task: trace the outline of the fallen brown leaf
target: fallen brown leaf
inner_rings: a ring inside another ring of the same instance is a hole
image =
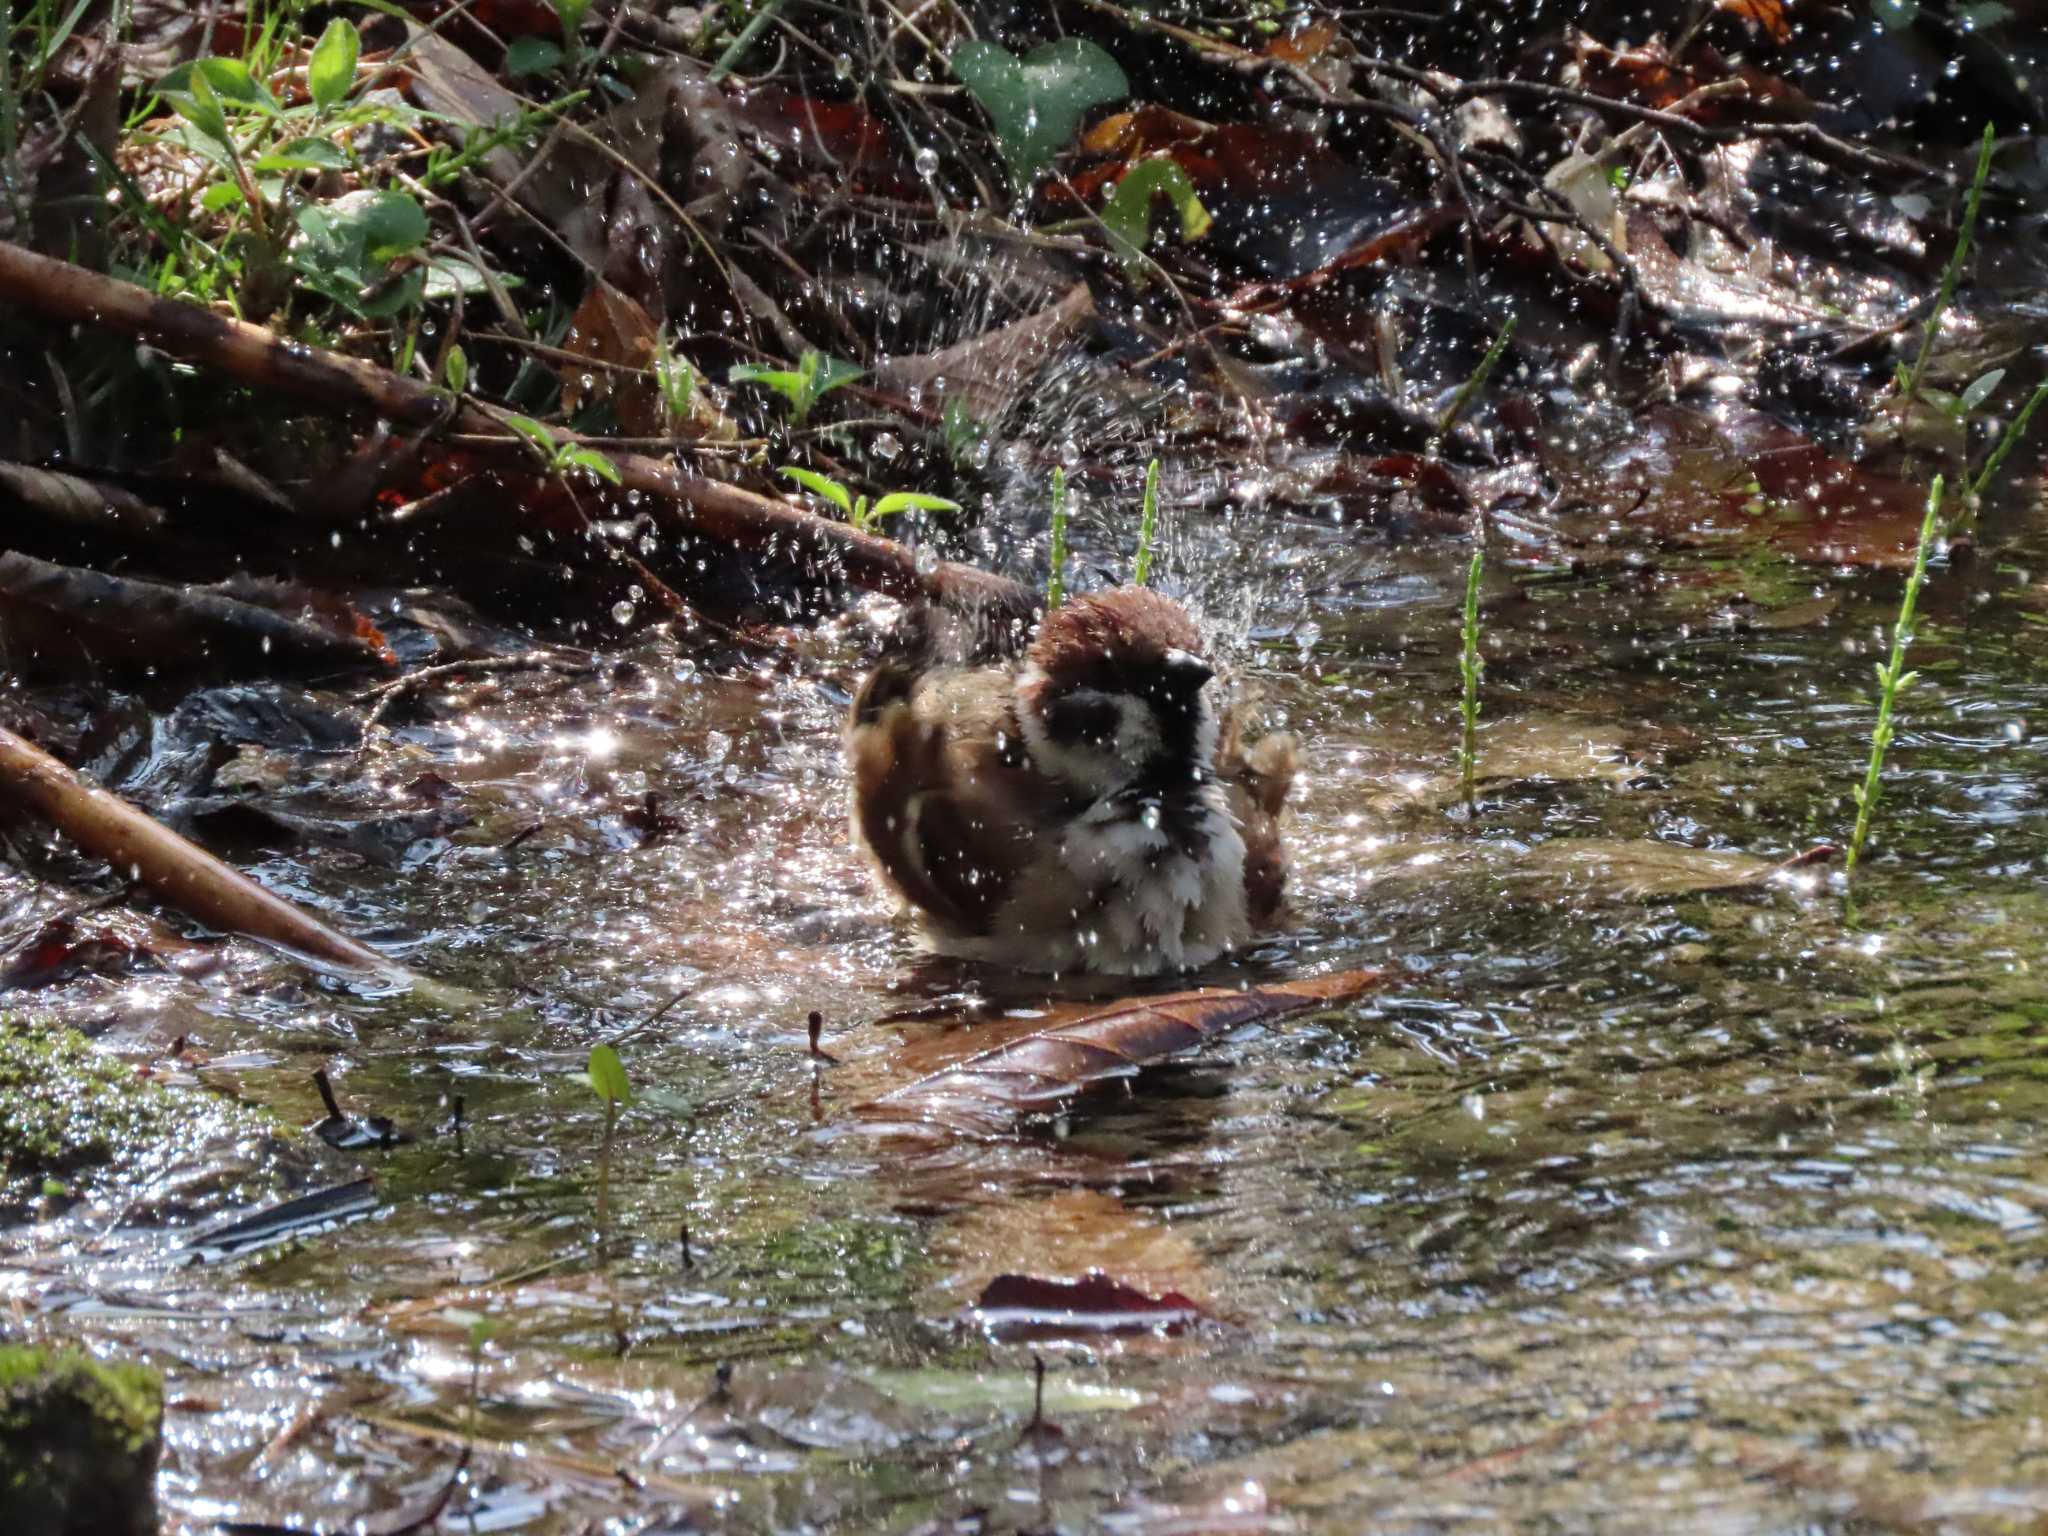
[[[1382,972],[1356,970],[1241,990],[1217,988],[1129,999],[1098,1006],[940,1069],[856,1107],[854,1116],[871,1127],[913,1135],[995,1136],[1010,1133],[1022,1116],[1050,1111],[1091,1086],[1193,1048],[1242,1025],[1274,1019],[1364,994],[1380,983]]]

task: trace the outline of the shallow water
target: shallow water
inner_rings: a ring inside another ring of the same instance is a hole
[[[1745,555],[1638,551],[1578,570],[1537,550],[1490,573],[1480,807],[1468,821],[1455,797],[1456,614],[1466,551],[1275,517],[1254,523],[1271,581],[1240,670],[1305,745],[1291,922],[1213,982],[1385,966],[1387,985],[1358,1003],[1240,1034],[1005,1143],[887,1144],[849,1128],[847,1110],[961,1043],[964,1016],[1042,1005],[1045,989],[920,961],[878,905],[843,837],[837,722],[860,665],[859,620],[799,638],[781,669],[649,634],[596,677],[505,674],[411,712],[358,763],[333,759],[336,799],[357,811],[436,774],[471,820],[378,861],[309,844],[255,859],[256,873],[478,995],[467,1009],[352,994],[239,944],[221,975],[83,977],[19,997],[141,1059],[183,1035],[211,1061],[186,1073],[312,1124],[321,1065],[351,1109],[389,1115],[419,1139],[390,1151],[280,1153],[304,1183],[375,1176],[374,1209],[232,1257],[193,1256],[117,1189],[9,1241],[8,1302],[168,1372],[166,1502],[180,1530],[225,1519],[390,1529],[433,1499],[468,1438],[478,1445],[441,1525],[482,1530],[734,1528],[902,1530],[983,1509],[993,1530],[1816,1530],[2029,1528],[2048,1514],[2039,1382],[2048,1339],[2043,961],[2048,952],[2046,532],[2023,510],[1996,552],[1936,573],[1853,927],[1826,870],[1732,893],[1697,849],[1781,859],[1847,833],[1873,712],[1867,684],[1899,582]],[[1189,1328],[1015,1341],[969,1310],[989,1278],[1095,1269],[1202,1309]],[[609,1258],[591,1245],[601,1108],[581,1078],[589,1045],[615,1036],[641,1097],[616,1132]],[[675,824],[648,843],[628,816],[652,789]],[[1046,1431],[1030,1429],[1032,1352],[1047,1360]],[[814,1070],[804,1048],[812,1008],[839,1065]],[[1188,512],[1186,548],[1212,547],[1219,529]]]

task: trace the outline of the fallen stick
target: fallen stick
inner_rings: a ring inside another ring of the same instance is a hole
[[[167,902],[207,925],[267,942],[321,967],[412,984],[419,980],[399,965],[285,901],[116,796],[83,780],[64,764],[11,731],[0,726],[0,791],[45,816],[81,848],[108,861],[118,871],[151,887]]]
[[[132,337],[189,362],[228,374],[257,389],[292,396],[323,413],[371,415],[427,434],[448,431],[493,439],[491,449],[531,464],[531,448],[482,407],[363,360],[280,338],[277,333],[0,241],[0,301],[9,300],[55,321],[94,325]],[[640,491],[676,529],[808,562],[818,574],[839,574],[856,586],[900,597],[923,596],[956,607],[983,607],[1022,615],[1030,613],[1034,595],[1014,581],[968,566],[944,561],[921,570],[911,549],[648,455],[608,452],[624,491]]]

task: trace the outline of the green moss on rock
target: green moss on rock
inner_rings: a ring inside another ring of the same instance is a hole
[[[101,1363],[80,1350],[51,1351],[24,1347],[0,1347],[0,1504],[10,1536],[84,1536],[88,1533],[152,1533],[158,1528],[154,1488],[161,1441],[162,1391],[158,1375],[141,1366]]]

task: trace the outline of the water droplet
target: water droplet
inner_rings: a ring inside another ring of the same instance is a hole
[[[630,624],[636,611],[634,602],[622,600],[613,606],[611,612],[615,621],[622,626]]]
[[[917,151],[914,158],[915,169],[921,177],[929,179],[935,176],[939,167],[939,156],[936,150],[930,146],[924,146]]]
[[[873,441],[873,452],[884,461],[894,461],[902,451],[901,441],[892,433],[884,432]]]

